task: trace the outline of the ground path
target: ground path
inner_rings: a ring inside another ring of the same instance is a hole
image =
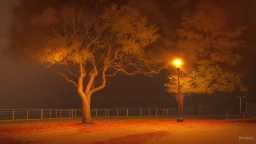
[[[256,122],[226,122],[219,120],[193,119],[192,118],[186,119],[184,123],[177,123],[174,118],[160,117],[118,117],[114,118],[95,118],[95,124],[89,125],[79,125],[79,119],[74,120],[42,121],[30,122],[32,123],[24,122],[0,123],[0,144],[11,143],[10,140],[11,139],[18,144],[23,144],[27,143],[32,144],[67,144],[71,143],[76,144],[151,144],[169,144],[167,143],[176,144],[181,143],[198,144],[202,143],[207,144],[256,144]],[[244,140],[249,137],[252,140]]]

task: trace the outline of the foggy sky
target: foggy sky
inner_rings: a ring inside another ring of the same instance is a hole
[[[53,95],[59,92],[70,94],[68,91],[62,91],[67,89],[65,83],[62,85],[62,79],[58,78],[55,73],[52,72],[45,69],[40,66],[32,65],[21,63],[15,62],[9,57],[2,52],[8,47],[8,35],[7,31],[9,26],[12,19],[12,8],[18,4],[18,0],[0,0],[0,14],[1,18],[0,29],[0,60],[1,64],[0,71],[0,108],[15,108],[24,107],[22,108],[31,107],[38,107],[43,106],[41,102],[45,104],[47,99],[50,101],[55,101],[59,99]],[[53,91],[57,91],[56,93]]]
[[[0,15],[1,19],[0,26],[0,108],[80,108],[80,101],[74,86],[64,80],[59,75],[48,69],[44,69],[41,65],[37,65],[14,62],[12,59],[3,54],[3,50],[8,47],[8,34],[7,30],[12,20],[12,8],[18,4],[18,0],[0,0]],[[112,78],[108,78],[106,89],[95,93],[92,99],[92,107],[174,107],[175,103],[174,98],[167,93],[163,85],[168,78],[168,71],[164,71],[159,75],[152,78],[138,75],[136,76],[126,76],[122,74]],[[251,98],[252,101],[255,100],[256,92],[251,90],[256,89],[255,79],[256,80],[255,58],[256,53],[255,49],[256,43],[255,37],[256,31],[255,27],[256,23],[255,15],[256,11],[256,0],[250,0],[238,1],[230,0],[225,0],[225,2],[219,1],[220,5],[226,8],[229,8],[232,13],[234,18],[233,21],[246,24],[250,27],[245,36],[248,44],[248,49],[244,51],[246,68],[250,69],[247,82],[250,87],[249,95],[255,98]],[[157,21],[164,25],[164,28],[167,33],[174,33],[178,25],[177,19],[181,15],[167,8],[169,6],[161,7],[151,0],[146,4],[144,0],[136,3],[134,0],[129,4],[138,8],[144,13],[150,15],[152,20]],[[195,98],[194,103],[207,102],[211,101],[207,97],[203,98]],[[228,101],[232,99],[231,96],[225,100]],[[194,98],[188,98],[186,102],[190,101]],[[168,43],[164,46],[169,47]],[[170,38],[172,35],[168,35]]]

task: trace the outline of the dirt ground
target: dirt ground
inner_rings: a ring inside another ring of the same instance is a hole
[[[181,143],[198,144],[256,144],[256,122],[225,122],[221,120],[193,119],[191,118],[187,119],[182,123],[177,123],[174,118],[160,117],[145,117],[141,118],[135,117],[129,117],[120,118],[116,118],[98,118],[94,119],[94,124],[88,125],[81,125],[79,119],[73,120],[60,120],[38,121],[34,121],[26,122],[28,121],[6,122],[0,122],[0,144],[72,144],[70,143],[77,144],[179,144]]]

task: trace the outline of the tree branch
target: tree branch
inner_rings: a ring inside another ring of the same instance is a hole
[[[76,77],[79,77],[67,67],[69,66],[67,65],[65,65],[66,68],[68,72],[72,75]]]
[[[137,73],[135,71],[131,72],[129,72],[123,69],[124,68],[119,68],[118,71],[120,71],[126,74],[127,75],[133,75]]]
[[[71,79],[66,76],[63,72],[61,72],[57,69],[52,67],[54,71],[58,73],[67,81],[71,83],[77,87],[78,87],[78,84]]]
[[[119,71],[116,70],[113,74],[107,74],[104,76],[115,76]]]
[[[102,71],[102,82],[99,86],[94,88],[90,90],[89,95],[90,96],[95,92],[100,90],[104,88],[106,84],[106,79],[105,75],[106,77],[105,73],[107,69],[107,67],[104,67]]]
[[[96,77],[98,72],[97,69],[95,61],[95,60],[93,57],[91,64],[93,65],[93,69],[90,73],[90,78],[88,83],[86,87],[84,93],[85,91],[86,96],[88,94],[91,88],[95,78]]]
[[[74,82],[74,81],[67,77],[64,73],[60,72],[60,75],[63,76],[65,80],[71,83],[77,87],[79,86]]]
[[[117,49],[113,55],[113,57],[110,63],[114,62],[118,57],[119,55],[118,54],[120,50],[121,49]]]
[[[129,72],[126,70],[122,68],[117,68],[117,71],[123,72],[125,74],[131,76],[131,75],[140,74],[147,76],[152,77],[152,73],[150,72],[146,72],[138,70],[137,71]]]

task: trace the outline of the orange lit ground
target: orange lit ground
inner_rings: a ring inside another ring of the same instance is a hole
[[[19,144],[62,144],[131,144],[174,144],[178,143],[185,144],[187,143],[192,144],[247,144],[256,144],[256,122],[226,122],[219,120],[185,119],[185,123],[177,123],[174,118],[165,118],[161,117],[155,118],[141,118],[135,117],[133,118],[115,118],[95,119],[95,124],[89,125],[79,125],[79,120],[45,121],[39,121],[31,123],[24,122],[14,123],[15,124],[0,123],[0,144],[11,143],[11,139],[16,139],[12,141]],[[239,136],[255,138],[253,140],[239,140]]]

